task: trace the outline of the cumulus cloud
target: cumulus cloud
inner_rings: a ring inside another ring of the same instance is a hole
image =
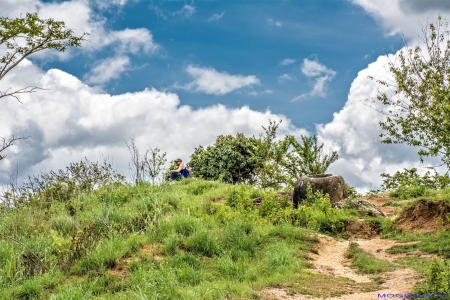
[[[382,78],[391,78],[388,72],[384,67],[386,63],[386,57],[381,56],[364,70],[360,71],[352,83],[346,104],[339,112],[334,113],[333,119],[330,123],[318,125],[316,129],[320,140],[325,142],[331,148],[338,150],[340,158],[335,164],[330,172],[343,175],[346,180],[361,190],[366,190],[379,187],[381,181],[380,174],[385,172],[390,173],[404,168],[417,167],[424,170],[418,163],[417,149],[404,145],[391,145],[381,144],[379,136],[381,131],[379,123],[385,116],[365,105],[364,99],[374,99],[378,94],[377,86],[367,77]],[[381,92],[389,93],[388,89],[380,89]]]
[[[302,73],[307,77],[313,80],[313,89],[309,93],[305,93],[300,95],[293,98],[292,101],[297,101],[304,98],[311,97],[325,97],[327,93],[327,83],[333,79],[336,74],[334,70],[328,68],[317,60],[310,60],[305,58],[301,67]]]
[[[115,51],[116,56],[123,58],[130,54],[136,54],[140,53],[151,54],[155,53],[159,47],[154,41],[152,33],[147,28],[139,28],[133,29],[127,28],[123,30],[110,30],[105,25],[106,23],[104,18],[95,13],[91,5],[98,2],[80,1],[48,2],[44,2],[37,0],[23,0],[19,1],[5,0],[2,4],[2,15],[13,18],[21,16],[28,12],[37,12],[41,18],[47,19],[51,18],[65,22],[67,27],[74,30],[75,34],[80,35],[87,31],[90,35],[86,39],[82,47],[76,50],[70,49],[64,53],[56,51],[49,51],[37,53],[33,58],[48,59],[55,59],[68,60],[74,53],[74,51],[91,52],[98,51],[108,47]],[[126,0],[115,0],[107,5],[124,5]],[[88,77],[97,72],[94,68],[86,76]],[[102,61],[93,66],[98,68]],[[121,63],[125,62],[122,58]]]
[[[78,160],[85,156],[93,160],[99,159],[100,153],[111,159],[120,172],[128,176],[128,163],[129,157],[124,141],[135,135],[138,146],[142,149],[157,146],[167,152],[169,158],[180,157],[187,161],[194,148],[200,145],[211,145],[219,134],[234,134],[241,132],[247,135],[258,135],[262,130],[261,125],[267,125],[269,119],[282,119],[280,134],[292,133],[298,137],[302,134],[308,134],[305,130],[297,128],[284,116],[274,114],[269,111],[261,112],[254,111],[245,106],[233,109],[218,105],[197,109],[182,105],[177,94],[148,89],[138,92],[113,95],[98,92],[68,73],[55,69],[44,72],[27,60],[0,82],[0,90],[30,85],[42,86],[48,90],[21,97],[22,105],[11,98],[3,99],[0,114],[0,136],[21,135],[31,135],[30,139],[19,142],[8,151],[8,156],[0,165],[0,177],[6,178],[8,172],[13,171],[18,163],[21,175],[52,169],[61,168],[72,161]]]
[[[214,69],[210,68],[197,67],[190,64],[186,69],[186,72],[195,79],[191,82],[181,87],[187,90],[206,93],[208,94],[223,95],[244,87],[255,85],[260,83],[259,79],[253,75],[248,76],[238,75],[231,75],[225,72],[219,72]]]
[[[219,20],[224,16],[225,12],[225,11],[221,11],[223,12],[219,14],[217,13],[213,14],[212,16],[208,18],[208,22],[217,21]]]
[[[180,10],[172,14],[175,16],[179,15],[180,17],[181,15],[182,19],[187,19],[191,17],[195,12],[196,10],[194,6],[193,5],[185,4]]]
[[[353,3],[362,7],[366,12],[377,20],[383,27],[388,35],[394,35],[402,32],[408,39],[413,39],[417,37],[418,29],[418,24],[426,24],[428,18],[432,22],[440,13],[445,19],[450,19],[450,2],[443,0],[352,0]]]
[[[279,65],[285,66],[290,65],[296,62],[296,60],[294,59],[286,58],[288,59],[283,59],[283,60],[279,62]]]
[[[103,84],[111,80],[111,79],[115,79],[119,78],[122,73],[127,70],[130,64],[130,59],[126,56],[116,56],[99,61],[92,69],[90,73],[84,76],[88,83],[95,84]]]

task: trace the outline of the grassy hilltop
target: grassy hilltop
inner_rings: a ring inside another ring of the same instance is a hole
[[[433,236],[393,230],[393,222],[384,218],[360,217],[355,210],[334,210],[327,196],[311,194],[306,204],[296,209],[282,196],[246,185],[234,185],[194,179],[188,179],[172,184],[153,185],[145,183],[134,185],[119,183],[104,184],[94,189],[71,191],[67,196],[69,189],[51,190],[47,189],[16,202],[15,207],[2,206],[0,226],[0,299],[247,299],[263,297],[265,287],[283,287],[291,292],[323,297],[351,293],[377,290],[382,282],[376,275],[371,283],[357,283],[343,277],[311,273],[306,269],[313,268],[310,256],[317,253],[318,233],[346,239],[346,225],[359,218],[366,219],[385,236],[409,241],[416,240],[421,242],[390,250],[398,253],[418,250],[449,258],[449,230]],[[443,262],[409,256],[393,264],[377,260],[351,243],[348,256],[357,272],[375,274],[411,265],[425,276],[433,276],[449,267]],[[416,288],[438,291],[448,288],[443,285],[450,277],[448,272],[437,279],[429,278]],[[262,205],[254,206],[253,198],[263,198]],[[393,198],[397,206],[411,205]],[[435,273],[428,273],[433,266]]]

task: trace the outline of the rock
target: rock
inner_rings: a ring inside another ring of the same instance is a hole
[[[263,200],[261,197],[257,197],[257,198],[252,199],[254,205],[258,206],[261,205],[261,204]]]
[[[333,208],[338,209],[345,209],[343,208],[351,209],[355,209],[359,212],[364,215],[376,217],[377,216],[381,216],[386,217],[386,216],[379,208],[379,207],[372,203],[366,200],[356,200],[352,201],[352,200],[345,199],[340,201],[333,204],[332,205]]]
[[[334,176],[330,174],[322,174],[318,175],[314,175],[304,176],[299,179],[295,185],[293,197],[294,207],[298,207],[301,202],[306,199],[307,193],[307,186],[308,182],[311,186],[313,194],[314,193],[319,190],[324,194],[329,194],[331,203],[335,203],[339,201],[348,197],[348,194],[345,182],[342,176]]]
[[[371,223],[365,220],[360,219],[350,223],[345,226],[346,230],[349,235],[350,238],[363,239],[371,239],[377,236],[379,232]]]

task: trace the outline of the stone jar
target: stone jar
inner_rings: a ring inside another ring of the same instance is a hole
[[[320,174],[318,175],[310,175],[301,177],[296,183],[294,189],[293,199],[294,207],[298,207],[301,202],[306,199],[307,193],[307,186],[308,182],[311,186],[313,194],[314,193],[319,190],[324,194],[329,194],[330,198],[332,204],[349,197],[348,194],[345,182],[342,176],[334,176],[331,174]]]

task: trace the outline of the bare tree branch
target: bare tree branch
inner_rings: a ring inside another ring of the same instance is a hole
[[[13,136],[8,140],[2,137],[0,137],[0,161],[7,157],[5,156],[7,155],[1,155],[1,152],[14,145],[14,142],[20,140],[27,139],[30,137],[19,137],[17,138]]]

